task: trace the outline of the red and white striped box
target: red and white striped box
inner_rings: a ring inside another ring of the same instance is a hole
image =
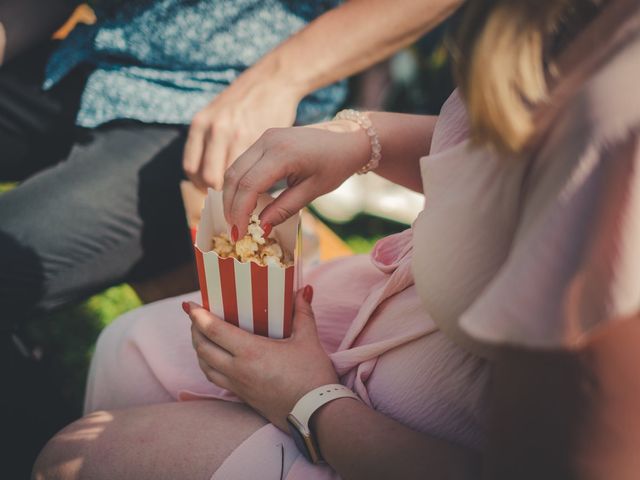
[[[264,266],[251,262],[242,263],[233,258],[221,258],[213,250],[213,236],[227,231],[227,224],[223,214],[222,193],[209,189],[196,235],[195,250],[198,274],[202,297],[204,307],[224,320],[252,333],[279,339],[291,336],[294,292],[299,288],[301,247],[301,234],[299,214],[273,229],[270,235],[278,241],[284,250],[293,254],[294,265],[288,267]],[[255,213],[259,213],[273,199],[267,194],[259,196]]]

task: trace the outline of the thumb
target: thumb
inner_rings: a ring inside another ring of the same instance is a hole
[[[298,336],[316,336],[316,327],[314,314],[311,306],[311,302],[313,295],[313,291],[312,286],[308,285],[303,288],[298,290],[296,294],[294,309],[294,318],[292,330],[293,335]]]

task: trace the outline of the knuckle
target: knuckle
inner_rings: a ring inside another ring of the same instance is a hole
[[[198,364],[201,371],[207,376],[208,376],[209,368],[207,364],[201,359],[199,357],[198,362]]]
[[[187,174],[191,176],[195,175],[197,172],[197,165],[191,162],[185,162],[187,161],[183,162],[183,168],[186,174]]]
[[[198,357],[201,359],[203,358],[204,351],[204,347],[201,341],[197,340],[194,343],[194,349]]]
[[[263,132],[262,137],[266,140],[272,140],[276,138],[278,136],[280,129],[276,127],[269,127]]]
[[[230,128],[229,122],[223,119],[217,118],[212,121],[210,127],[212,135],[222,136],[226,136],[230,134],[231,129]]]
[[[210,322],[206,324],[204,328],[205,332],[204,332],[207,337],[208,338],[212,340],[216,338],[218,334],[218,327],[212,322]]]
[[[246,368],[238,368],[234,376],[234,381],[240,385],[250,385],[253,383],[254,377],[250,369]]]
[[[237,170],[232,166],[226,170],[226,171],[224,175],[224,180],[225,184],[229,185],[234,184],[238,181],[237,176],[238,178]]]
[[[240,351],[240,355],[248,361],[248,365],[254,365],[262,363],[262,349],[258,348],[254,346],[244,345]]]
[[[203,171],[203,180],[207,185],[212,186],[216,184],[217,182],[217,177],[214,172],[209,171],[205,171],[204,173]]]
[[[208,123],[208,117],[204,111],[199,111],[201,112],[196,113],[193,118],[192,121],[192,127],[197,130],[201,130],[205,129]]]
[[[238,183],[238,188],[239,190],[248,191],[252,191],[254,188],[255,183],[252,176],[249,174],[247,174],[242,177]]]
[[[274,205],[274,209],[276,216],[283,220],[291,217],[296,213],[291,208],[284,206],[278,205]]]

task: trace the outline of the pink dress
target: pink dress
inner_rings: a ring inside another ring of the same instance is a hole
[[[313,304],[321,340],[344,384],[353,389],[367,405],[418,431],[476,449],[482,449],[486,434],[488,362],[492,349],[507,344],[538,348],[575,348],[604,324],[640,313],[640,97],[634,82],[640,75],[640,41],[637,28],[610,51],[606,62],[573,92],[549,133],[529,158],[502,161],[487,151],[469,147],[465,109],[455,92],[442,109],[428,156],[420,160],[427,205],[410,230],[379,241],[370,256],[357,256],[321,265],[306,276],[316,292]],[[189,323],[180,309],[181,300],[200,300],[198,292],[148,305],[120,317],[99,338],[88,382],[85,411],[203,398],[237,401],[230,393],[208,382],[198,367],[191,343]],[[298,452],[290,437],[268,424],[248,437],[212,475],[212,479],[280,478],[282,444],[285,452],[283,479],[296,480],[339,478],[329,466],[312,466]]]

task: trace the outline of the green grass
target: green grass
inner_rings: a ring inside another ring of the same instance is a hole
[[[136,294],[128,285],[119,285],[111,288],[77,305],[67,308],[38,321],[30,323],[27,327],[27,334],[30,341],[42,349],[43,358],[48,364],[63,397],[76,411],[80,413],[89,363],[93,353],[96,340],[101,330],[120,315],[142,304]]]
[[[366,253],[370,252],[377,240],[383,237],[378,235],[371,237],[366,237],[359,235],[351,235],[344,239],[343,239],[351,249],[354,253],[359,254]]]
[[[15,186],[15,183],[9,182],[0,182],[0,194],[7,191],[11,189]]]

